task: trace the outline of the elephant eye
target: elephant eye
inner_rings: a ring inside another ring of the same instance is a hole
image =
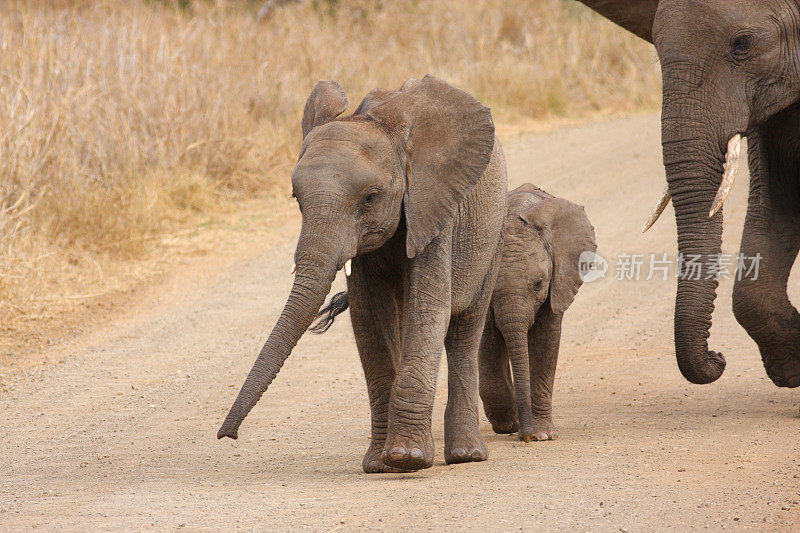
[[[739,59],[743,59],[751,49],[753,38],[751,34],[742,34],[735,37],[731,42],[731,53],[734,58]]]
[[[362,202],[365,206],[369,206],[373,204],[377,199],[378,195],[378,191],[371,191],[364,195]]]

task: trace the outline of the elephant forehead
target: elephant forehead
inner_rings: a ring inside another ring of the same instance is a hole
[[[312,130],[304,141],[300,159],[326,157],[359,158],[379,166],[387,166],[396,164],[397,154],[388,137],[375,125],[364,121],[349,120],[330,123]]]
[[[786,4],[785,0],[773,1],[775,0],[662,0],[654,20],[653,29],[656,46],[674,41],[684,47],[696,43],[706,43],[715,36],[725,38],[729,37],[730,32],[767,22],[780,4]]]
[[[306,151],[297,164],[292,174],[292,183],[296,188],[308,182],[319,184],[325,181],[341,182],[346,181],[359,181],[376,172],[368,159],[362,157],[357,147],[341,146],[340,142],[333,146],[326,146],[322,143],[313,150]]]
[[[384,151],[391,148],[389,140],[374,124],[363,120],[342,120],[329,123],[311,130],[304,142],[302,153],[315,149],[330,150],[354,150],[362,153],[366,156]]]
[[[541,241],[530,240],[526,241],[507,242],[503,251],[502,262],[497,281],[497,286],[501,288],[526,287],[530,282],[542,278],[548,279],[552,272],[552,258]]]
[[[524,223],[518,219],[518,222],[511,221],[507,222],[503,237],[503,253],[512,256],[519,256],[532,257],[541,254],[543,257],[548,255],[547,253],[549,246],[548,244],[537,229]]]
[[[298,162],[292,174],[292,183],[296,196],[325,187],[334,187],[342,191],[357,191],[368,185],[391,180],[392,174],[386,163],[375,157],[367,157],[358,144],[336,141],[320,140],[309,147]]]
[[[516,220],[507,220],[503,235],[503,262],[515,262],[537,263],[550,261],[553,253],[552,244],[546,236],[544,228],[527,224],[516,216]]]

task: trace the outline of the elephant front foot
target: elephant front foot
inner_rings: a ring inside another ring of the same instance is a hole
[[[761,349],[762,358],[767,374],[776,386],[780,387],[793,388],[800,387],[800,361],[798,358],[800,355],[800,338],[797,342],[777,347],[774,346]]]
[[[520,440],[524,442],[556,440],[558,437],[558,432],[553,423],[551,417],[547,416],[548,417],[537,417],[533,419],[532,425],[528,428],[521,429],[518,434]]]
[[[486,416],[492,426],[493,431],[498,434],[513,434],[519,430],[519,422],[518,422],[515,410],[493,410],[485,408]]]
[[[362,467],[365,473],[371,474],[376,473],[405,473],[410,471],[388,466],[381,461],[381,453],[384,446],[383,442],[378,443],[372,442],[364,456],[362,463]]]
[[[733,299],[733,311],[737,320],[758,345],[766,372],[776,386],[791,388],[800,387],[800,315],[788,301],[769,297],[772,292],[754,283],[739,282],[734,288]],[[785,294],[785,283],[776,294]]]
[[[414,438],[396,435],[391,435],[387,438],[380,457],[381,462],[386,466],[405,471],[415,471],[432,467],[433,461],[433,440],[429,430],[424,438]]]
[[[487,460],[488,456],[488,449],[485,440],[476,428],[469,430],[464,429],[454,430],[452,435],[446,435],[445,452],[445,459],[447,464],[452,464],[483,461]]]

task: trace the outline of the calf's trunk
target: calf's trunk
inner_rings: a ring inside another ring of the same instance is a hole
[[[235,440],[238,436],[238,429],[244,419],[270,385],[302,335],[308,328],[325,300],[337,271],[337,264],[330,254],[312,252],[298,253],[298,262],[293,287],[282,312],[245,381],[237,397],[217,434],[217,438],[229,437]]]

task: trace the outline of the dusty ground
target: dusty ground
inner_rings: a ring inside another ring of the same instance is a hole
[[[299,218],[289,204],[278,206],[275,219],[285,224],[254,239],[247,252],[226,255],[222,249],[179,269],[156,286],[140,292],[104,326],[31,358],[52,363],[24,370],[4,369],[0,376],[0,473],[0,529],[159,529],[354,530],[358,529],[569,530],[623,531],[709,529],[796,530],[800,525],[800,425],[798,392],[777,389],[766,378],[755,346],[734,321],[730,308],[731,281],[723,281],[710,344],[727,355],[728,369],[719,382],[701,388],[684,383],[673,360],[671,313],[675,280],[614,281],[616,257],[623,253],[675,254],[672,210],[644,237],[638,231],[663,186],[658,119],[653,116],[614,121],[505,140],[512,186],[526,180],[585,205],[598,233],[599,252],[612,262],[607,280],[585,285],[567,316],[555,398],[559,441],[524,445],[511,436],[495,436],[486,420],[481,423],[490,448],[489,462],[456,466],[444,466],[441,446],[446,372],[441,372],[434,422],[438,458],[432,469],[409,475],[364,475],[359,466],[369,435],[367,395],[346,314],[324,337],[305,336],[266,395],[244,424],[238,441],[216,441],[215,433],[280,309],[292,281],[288,274]],[[747,178],[743,176],[727,206],[725,251],[736,252],[744,211]],[[800,280],[793,278],[789,292],[800,302]]]

